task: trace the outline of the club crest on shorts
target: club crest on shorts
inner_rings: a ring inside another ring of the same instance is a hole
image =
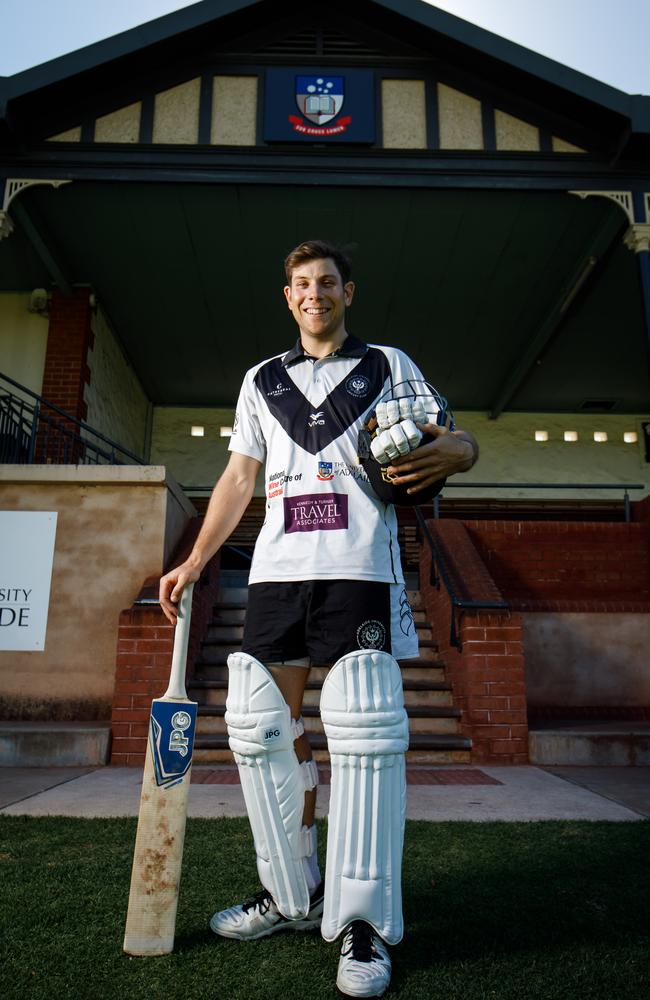
[[[359,648],[376,649],[382,649],[386,641],[386,630],[382,623],[376,620],[367,620],[357,629],[356,636]]]
[[[324,125],[332,120],[342,109],[344,102],[344,78],[340,76],[297,76],[295,97],[297,106],[302,115],[317,126]]]

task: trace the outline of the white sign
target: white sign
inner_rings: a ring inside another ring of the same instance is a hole
[[[0,650],[13,651],[44,651],[57,517],[57,512],[0,511]]]

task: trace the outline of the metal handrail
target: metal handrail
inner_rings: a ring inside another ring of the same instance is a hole
[[[0,371],[0,390],[4,382],[30,397],[33,403],[9,391],[0,392],[0,432],[13,441],[13,451],[7,451],[7,457],[0,457],[0,461],[14,460],[21,464],[34,464],[39,449],[45,459],[52,458],[52,440],[56,448],[57,464],[100,464],[101,460],[106,464],[124,464],[118,455],[140,465],[146,464],[144,460],[113,440]],[[106,450],[84,434],[100,441],[111,450]],[[61,421],[53,418],[47,411],[52,411],[60,417]]]
[[[646,484],[626,483],[610,483],[600,484],[578,483],[510,483],[480,482],[446,482],[444,489],[514,489],[593,490],[623,490],[624,519],[627,524],[631,522],[630,500],[628,490],[646,490]],[[439,505],[441,494],[434,499],[434,518],[439,518]]]
[[[462,645],[456,626],[456,609],[463,610],[509,610],[510,606],[508,602],[500,601],[476,601],[459,598],[454,587],[446,560],[436,543],[427,524],[421,509],[416,506],[415,511],[417,521],[422,533],[428,544],[431,556],[430,583],[439,590],[441,578],[445,585],[451,602],[450,645],[455,646],[460,652]]]

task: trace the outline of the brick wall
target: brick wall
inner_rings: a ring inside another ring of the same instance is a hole
[[[543,610],[644,610],[643,605],[650,601],[650,526],[646,523],[495,521],[470,520],[464,523],[475,547],[497,585],[515,608]]]
[[[112,740],[111,763],[115,765],[142,766],[145,758],[151,702],[167,689],[172,659],[174,630],[157,604],[142,604],[137,601],[158,596],[158,579],[146,580],[135,604],[121,613],[119,620],[115,683],[112,714]],[[206,633],[219,588],[219,559],[216,555],[208,565],[201,580],[195,585],[192,604],[192,615],[187,662],[187,676],[191,676],[193,665],[198,656],[201,642]],[[170,563],[170,568],[181,563],[189,555],[202,519],[196,518],[190,525]]]
[[[447,665],[447,676],[453,687],[454,704],[462,710],[461,733],[473,740],[472,762],[501,764],[528,763],[528,737],[521,614],[504,611],[456,611],[457,628],[461,642],[461,651],[450,645],[451,600],[443,582],[437,587],[430,583],[431,557],[426,542],[422,547],[421,576],[421,593],[433,631]],[[429,528],[447,560],[458,597],[468,600],[502,601],[503,597],[476,550],[462,521],[428,521]]]
[[[51,302],[48,335],[42,391],[42,396],[78,419],[86,420],[86,405],[84,401],[84,387],[90,380],[90,371],[87,364],[88,351],[93,342],[91,323],[90,288],[74,288],[72,296],[66,296],[56,288],[53,293]]]

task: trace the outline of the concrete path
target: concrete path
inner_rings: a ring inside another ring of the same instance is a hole
[[[411,777],[407,797],[407,817],[421,820],[524,821],[564,819],[635,821],[650,817],[650,767],[603,768],[449,765],[409,770]],[[140,795],[141,768],[104,767],[100,768],[0,768],[0,814],[42,816],[112,817],[137,815]],[[233,767],[195,767],[189,801],[189,816],[210,818],[245,815],[242,793]],[[327,816],[330,786],[324,783],[319,791],[317,816]]]

